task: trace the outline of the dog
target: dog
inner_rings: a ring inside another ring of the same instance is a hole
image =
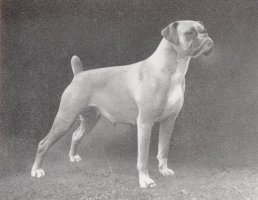
[[[154,187],[155,183],[150,177],[148,171],[148,162],[150,138],[152,128],[155,122],[160,122],[159,138],[157,159],[159,164],[158,168],[160,173],[165,176],[170,176],[174,174],[173,170],[168,168],[167,163],[168,152],[174,123],[182,107],[184,101],[185,79],[191,57],[196,57],[202,54],[208,55],[211,51],[213,47],[213,41],[209,36],[202,22],[198,21],[183,20],[171,23],[161,31],[162,39],[159,45],[152,55],[145,60],[132,64],[124,66],[119,66],[83,71],[82,65],[80,59],[76,56],[72,56],[71,63],[74,76],[72,81],[62,94],[59,109],[55,118],[51,129],[47,136],[39,142],[36,157],[31,172],[31,176],[39,178],[45,176],[45,171],[41,168],[43,158],[48,149],[69,130],[75,119],[80,116],[81,125],[73,134],[71,148],[69,154],[71,162],[80,161],[80,157],[77,153],[77,146],[83,135],[88,133],[96,124],[101,116],[103,116],[113,123],[120,123],[137,124],[138,155],[137,160],[137,168],[139,175],[139,183],[141,188]]]

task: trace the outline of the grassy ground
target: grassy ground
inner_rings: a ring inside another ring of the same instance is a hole
[[[2,172],[0,184],[0,200],[29,200],[34,199],[41,200],[65,200],[110,199],[165,199],[186,200],[227,199],[238,200],[258,199],[258,177],[257,168],[247,167],[236,168],[228,167],[220,167],[204,159],[197,161],[181,161],[170,163],[176,173],[173,177],[167,178],[161,176],[157,170],[157,162],[152,155],[150,159],[150,174],[157,184],[156,188],[146,189],[139,189],[137,177],[136,164],[136,156],[128,156],[125,151],[119,154],[110,153],[105,153],[102,151],[95,152],[90,149],[82,153],[83,160],[79,163],[70,163],[65,155],[59,152],[47,157],[44,164],[44,168],[46,171],[46,177],[40,179],[30,178],[30,165],[32,160],[27,161],[28,165],[22,170],[17,171],[13,173],[7,170]]]
[[[169,164],[176,173],[173,177],[163,177],[158,172],[157,166],[158,164],[155,158],[157,142],[154,142],[151,149],[149,163],[150,174],[157,184],[156,188],[144,189],[140,189],[138,183],[138,179],[136,167],[136,135],[132,129],[122,127],[113,129],[109,125],[102,121],[97,128],[93,131],[95,134],[88,138],[84,138],[79,149],[81,156],[83,160],[78,163],[70,163],[68,157],[71,136],[69,134],[60,140],[48,153],[44,161],[44,168],[46,173],[46,177],[39,179],[30,177],[30,169],[32,165],[35,154],[35,145],[32,149],[28,144],[24,144],[18,139],[13,142],[13,152],[9,152],[7,159],[1,160],[0,169],[0,200],[79,200],[102,199],[125,199],[190,200],[254,200],[258,199],[258,171],[255,162],[245,163],[241,165],[230,164],[226,164],[210,157],[206,154],[200,155],[193,154],[183,158],[179,158],[173,151],[180,151],[176,148],[170,152]],[[106,131],[105,135],[101,134]]]

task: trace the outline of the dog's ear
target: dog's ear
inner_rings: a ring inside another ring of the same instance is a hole
[[[203,26],[204,28],[204,25],[202,21],[197,21]]]
[[[175,43],[173,44],[178,44],[179,42],[177,31],[178,22],[175,22],[171,24],[166,27],[161,31],[161,35],[165,38],[170,42]]]

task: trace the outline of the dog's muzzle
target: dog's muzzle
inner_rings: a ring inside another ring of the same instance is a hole
[[[212,40],[210,38],[206,40],[204,46],[205,44],[205,48],[208,49],[203,52],[203,53],[206,57],[207,56],[212,52],[214,44]]]

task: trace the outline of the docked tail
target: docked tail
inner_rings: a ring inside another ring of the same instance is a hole
[[[71,64],[73,73],[75,75],[83,71],[83,69],[81,61],[78,56],[74,55],[71,60]]]

